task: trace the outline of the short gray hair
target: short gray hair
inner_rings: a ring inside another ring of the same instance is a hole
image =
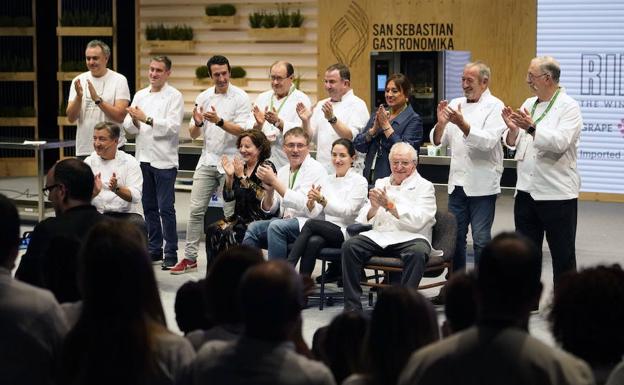
[[[479,73],[479,80],[487,79],[489,80],[491,76],[491,71],[489,66],[483,62],[481,61],[475,61],[473,62],[467,63],[464,68],[465,69],[475,67],[478,69]]]
[[[111,139],[119,139],[120,135],[120,128],[117,124],[110,122],[108,122],[104,121],[104,122],[97,123],[93,130],[104,130],[108,131],[111,137]]]
[[[540,68],[543,73],[547,73],[555,83],[559,83],[560,75],[561,70],[558,61],[551,56],[542,56],[532,59],[538,62]]]
[[[389,154],[389,160],[392,156],[398,153],[411,155],[410,156],[416,165],[418,161],[418,153],[413,146],[406,142],[396,142],[391,148]]]
[[[111,50],[109,46],[104,42],[100,40],[94,39],[96,40],[92,40],[87,44],[87,48],[93,48],[100,47],[105,57],[109,58],[111,54]]]

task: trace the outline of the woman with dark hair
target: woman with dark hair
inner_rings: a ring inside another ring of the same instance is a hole
[[[242,242],[248,224],[254,221],[267,219],[272,215],[263,211],[260,206],[265,191],[261,182],[256,175],[257,167],[263,164],[269,164],[276,173],[275,166],[268,160],[271,155],[271,145],[263,132],[255,129],[242,132],[237,139],[237,145],[239,149],[240,157],[234,157],[231,161],[226,155],[222,157],[221,163],[225,172],[225,182],[223,190],[223,196],[226,207],[234,207],[233,214],[228,213],[226,208],[226,218],[215,223],[205,225],[207,263],[209,267],[220,252],[231,246]]]
[[[368,320],[360,312],[346,312],[338,315],[333,319],[325,331],[324,338],[321,348],[321,359],[326,365],[331,370],[337,384],[341,384],[344,380],[352,374],[361,372],[364,368],[363,364],[362,349],[364,345],[364,339],[361,337],[366,335],[368,327]]]
[[[310,219],[306,221],[292,247],[288,259],[294,266],[301,258],[300,273],[307,277],[311,276],[320,250],[324,247],[340,248],[346,237],[346,227],[354,223],[359,211],[366,201],[368,190],[368,186],[365,178],[352,168],[356,155],[353,144],[349,139],[340,138],[333,142],[331,152],[332,163],[336,173],[327,177],[322,185],[312,187],[308,193],[307,209],[309,218],[314,218],[324,213],[325,220]]]
[[[77,322],[65,339],[62,351],[59,384],[172,384],[177,370],[191,361],[195,354],[189,341],[168,331],[144,234],[134,225],[127,222],[111,220],[97,223],[89,233],[79,256],[78,280],[83,299]],[[117,266],[113,282],[101,269],[106,266]]]
[[[419,115],[414,111],[409,102],[409,98],[412,86],[409,80],[405,75],[398,73],[390,76],[385,84],[385,98],[387,106],[380,105],[371,117],[364,131],[356,136],[353,142],[357,151],[366,153],[364,175],[368,181],[369,185],[374,185],[375,180],[389,176],[391,173],[389,161],[389,151],[394,144],[401,141],[406,142],[413,146],[418,153],[423,135],[422,121]]]
[[[418,349],[439,339],[439,332],[436,314],[431,303],[415,289],[396,286],[391,286],[380,293],[372,315],[364,349],[365,355],[364,361],[367,369],[364,373],[352,375],[344,381],[342,385],[375,385],[396,384],[400,374],[412,353]]]

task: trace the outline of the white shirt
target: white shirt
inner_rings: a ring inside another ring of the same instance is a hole
[[[396,210],[399,215],[398,219],[382,206],[369,221],[367,215],[371,205],[369,200],[362,208],[356,220],[360,223],[373,225],[373,229],[359,234],[367,237],[383,248],[391,245],[405,242],[416,239],[424,239],[431,243],[432,229],[435,224],[436,204],[434,185],[414,171],[412,175],[405,179],[399,186],[391,185],[392,176],[376,180],[374,188],[381,189],[386,188],[386,192],[390,200],[395,203]]]
[[[448,183],[448,193],[451,194],[456,186],[462,186],[467,196],[478,196],[491,195],[500,193],[500,180],[503,170],[503,154],[501,142],[501,137],[506,127],[501,115],[504,105],[502,101],[492,95],[487,88],[476,103],[468,103],[465,97],[453,99],[448,105],[454,109],[461,105],[461,113],[470,126],[469,136],[465,136],[458,126],[450,122],[446,126],[441,138],[440,146],[450,146],[452,150],[451,160]],[[430,142],[433,143],[434,130],[430,131]]]
[[[323,166],[309,155],[307,155],[299,169],[292,185],[290,185],[291,175],[289,164],[281,167],[277,173],[277,178],[289,188],[282,198],[277,192],[274,193],[273,204],[271,208],[268,212],[274,213],[280,210],[279,217],[286,218],[290,218],[297,217],[301,229],[308,216],[308,211],[306,207],[307,199],[307,194],[313,185],[323,184],[328,176]]]
[[[153,119],[153,126],[140,122],[140,129],[132,123],[132,117],[128,114],[124,120],[123,127],[128,133],[136,134],[136,157],[139,162],[145,162],[158,169],[165,169],[178,168],[179,131],[184,117],[184,102],[182,94],[175,88],[165,84],[159,92],[150,92],[150,87],[144,88],[136,93],[131,105],[140,108],[147,116]]]
[[[516,189],[528,193],[536,200],[564,200],[578,198],[580,186],[580,176],[577,169],[577,151],[582,125],[582,117],[578,103],[564,92],[562,87],[560,93],[550,110],[536,126],[535,139],[521,128],[516,142],[517,178]],[[550,101],[546,101],[538,103],[533,117],[534,121],[538,119],[546,109]],[[524,102],[521,108],[526,108],[530,113],[537,97],[531,97]],[[505,140],[508,131],[505,131]]]
[[[101,173],[102,189],[98,195],[92,199],[92,204],[101,212],[139,213],[138,205],[141,201],[143,180],[142,174],[139,163],[133,156],[117,149],[115,158],[108,160],[103,160],[95,151],[83,161],[90,166],[95,176],[96,174]],[[118,187],[126,187],[130,190],[132,199],[129,203],[118,196],[108,186],[112,173],[115,173]]]
[[[326,220],[341,227],[345,239],[347,239],[346,227],[354,223],[359,211],[366,202],[368,194],[368,182],[362,175],[352,168],[347,171],[344,177],[338,177],[334,174],[327,177],[325,182],[321,184],[321,194],[327,199],[327,205],[323,208],[322,204],[316,203],[312,211],[308,211],[308,217],[313,218],[318,216],[323,212]]]
[[[105,102],[109,104],[114,104],[116,100],[131,100],[127,79],[122,75],[108,68],[106,74],[100,77],[95,77],[88,71],[81,74],[74,78],[70,87],[68,99],[68,103],[73,102],[77,95],[75,89],[75,82],[80,80],[83,91],[80,114],[77,121],[76,144],[76,155],[81,156],[89,155],[93,150],[93,131],[96,124],[105,121],[111,121],[99,107],[95,103],[91,98],[88,87],[87,80],[91,81],[98,95]],[[122,129],[118,147],[123,146],[126,142],[124,133]]]
[[[283,134],[295,127],[301,127],[302,123],[296,111],[296,107],[299,102],[303,103],[309,109],[311,105],[309,97],[304,93],[293,86],[289,95],[279,100],[276,97],[273,90],[265,91],[256,97],[255,104],[261,111],[265,111],[265,108],[271,109],[271,105],[278,112],[278,116],[282,119],[284,123],[283,132],[273,125],[265,121],[262,127],[262,131],[267,137],[271,144],[271,155],[270,159],[274,164],[278,168],[288,164],[288,160],[282,148],[283,144]],[[250,129],[257,123],[252,113],[251,118],[247,123],[247,128]]]
[[[311,116],[310,123],[312,134],[317,143],[316,158],[325,168],[327,173],[333,173],[334,169],[331,160],[331,151],[332,143],[339,138],[335,130],[327,120],[322,110],[323,103],[331,99],[327,98],[318,102],[314,108]],[[336,118],[350,129],[352,133],[351,141],[364,129],[369,119],[369,111],[364,101],[358,97],[354,95],[353,90],[349,90],[342,98],[340,102],[332,102],[334,114]],[[354,165],[354,169],[361,171],[363,167],[364,156],[358,156],[357,160]]]
[[[215,93],[215,87],[213,86],[199,94],[194,103],[199,107],[202,107],[204,112],[211,111],[213,106],[219,116],[226,121],[232,122],[244,128],[249,120],[251,112],[251,106],[249,98],[246,92],[230,83],[225,94]],[[208,166],[217,166],[220,173],[224,173],[221,164],[221,159],[222,155],[232,156],[238,153],[236,144],[237,136],[229,133],[208,120],[204,120],[201,129],[204,141],[204,144],[201,156],[197,164],[196,169],[203,165]],[[191,117],[189,124],[192,128],[194,125],[194,119]]]

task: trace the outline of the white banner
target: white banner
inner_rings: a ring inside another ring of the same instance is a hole
[[[537,56],[547,55],[555,57],[561,65],[561,76],[560,83],[573,98],[580,103],[584,123],[578,154],[578,167],[581,174],[581,191],[624,194],[624,0],[603,0],[595,2],[584,0],[538,0],[537,37]]]

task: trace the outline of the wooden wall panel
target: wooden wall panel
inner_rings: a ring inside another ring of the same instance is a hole
[[[336,46],[349,59],[353,59],[351,66],[353,88],[358,95],[370,104],[370,54],[373,49],[373,24],[406,23],[410,24],[453,23],[453,49],[471,51],[473,60],[483,60],[492,67],[491,91],[508,105],[519,106],[530,93],[524,80],[530,59],[536,55],[536,0],[521,1],[517,0],[396,0],[389,2],[366,0],[337,1],[332,0],[319,0],[318,50],[319,54],[318,66],[321,79],[324,68],[337,61]],[[324,93],[322,84],[318,84],[319,99]],[[358,44],[363,45],[362,53],[357,57]]]

